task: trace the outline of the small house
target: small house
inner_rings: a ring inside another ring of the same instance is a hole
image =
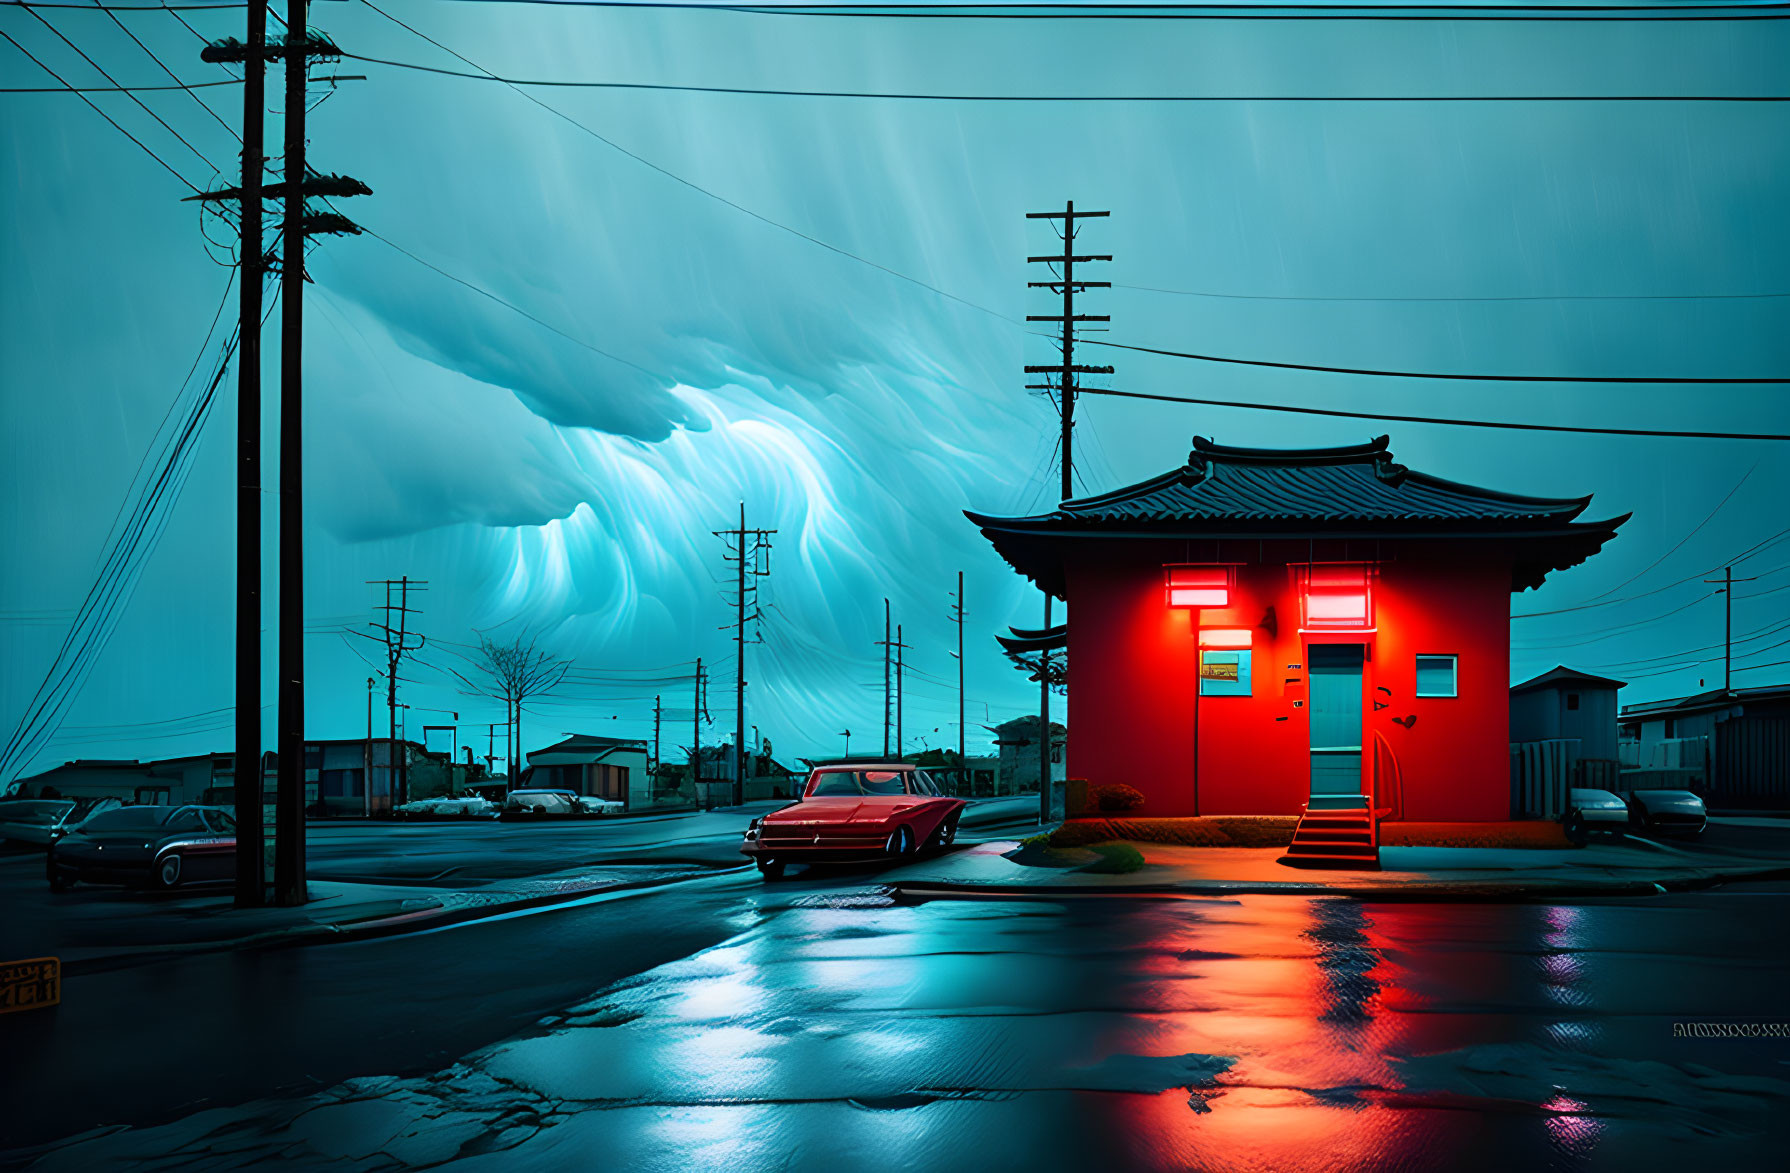
[[[1069,622],[1043,635],[1067,651],[1069,705],[1079,732],[1067,748],[1067,776],[1133,786],[1145,795],[1144,816],[1298,814],[1307,808],[1370,808],[1393,820],[1450,822],[1503,821],[1509,817],[1509,598],[1596,554],[1626,518],[1580,521],[1590,498],[1538,498],[1458,483],[1399,465],[1382,437],[1358,446],[1295,450],[1235,448],[1196,438],[1186,464],[1146,481],[1022,517],[968,514],[1010,566],[1068,606]]]

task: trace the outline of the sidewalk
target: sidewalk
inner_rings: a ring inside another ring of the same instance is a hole
[[[1048,898],[1068,896],[1173,897],[1251,893],[1318,894],[1437,899],[1644,893],[1700,887],[1733,879],[1790,876],[1790,857],[1693,850],[1632,838],[1569,850],[1419,847],[1382,847],[1380,871],[1293,868],[1279,863],[1284,848],[1200,848],[1132,842],[1146,862],[1136,872],[1106,875],[1081,869],[1101,859],[1090,849],[1026,849],[1017,862],[1016,842],[992,842],[952,854],[926,859],[887,874],[884,881],[908,898]]]

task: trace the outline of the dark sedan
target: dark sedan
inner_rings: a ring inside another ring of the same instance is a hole
[[[125,806],[95,814],[50,847],[46,872],[52,891],[62,891],[76,882],[119,884],[169,889],[188,883],[231,880],[234,876],[235,848],[235,821],[230,812],[218,807]]]
[[[1631,827],[1635,832],[1643,834],[1651,833],[1679,837],[1694,837],[1703,833],[1707,820],[1707,811],[1702,798],[1690,791],[1656,789],[1630,791],[1628,802]]]

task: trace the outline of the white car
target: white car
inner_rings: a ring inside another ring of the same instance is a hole
[[[122,805],[121,799],[105,797],[73,799],[19,799],[0,802],[0,839],[43,846],[51,845],[93,814]]]
[[[1619,835],[1628,829],[1630,822],[1630,808],[1620,796],[1605,790],[1573,788],[1569,791],[1567,809],[1562,818],[1562,826],[1568,840],[1578,846],[1583,846],[1593,832],[1610,832]]]
[[[605,816],[618,815],[624,812],[626,808],[625,804],[619,801],[605,799],[593,796],[580,796],[577,800],[579,806],[584,814],[592,816]]]
[[[497,805],[482,797],[469,796],[457,798],[437,798],[417,800],[395,807],[393,813],[400,818],[428,817],[433,818],[493,818],[498,812]]]

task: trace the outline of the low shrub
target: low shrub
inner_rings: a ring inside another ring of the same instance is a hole
[[[1134,787],[1121,783],[1089,787],[1087,800],[1090,807],[1103,813],[1120,813],[1137,809],[1145,804],[1145,796]]]
[[[1085,872],[1100,874],[1126,874],[1141,869],[1145,863],[1143,855],[1134,847],[1127,843],[1113,842],[1094,846],[1090,849],[1100,856],[1099,860],[1080,869]]]

